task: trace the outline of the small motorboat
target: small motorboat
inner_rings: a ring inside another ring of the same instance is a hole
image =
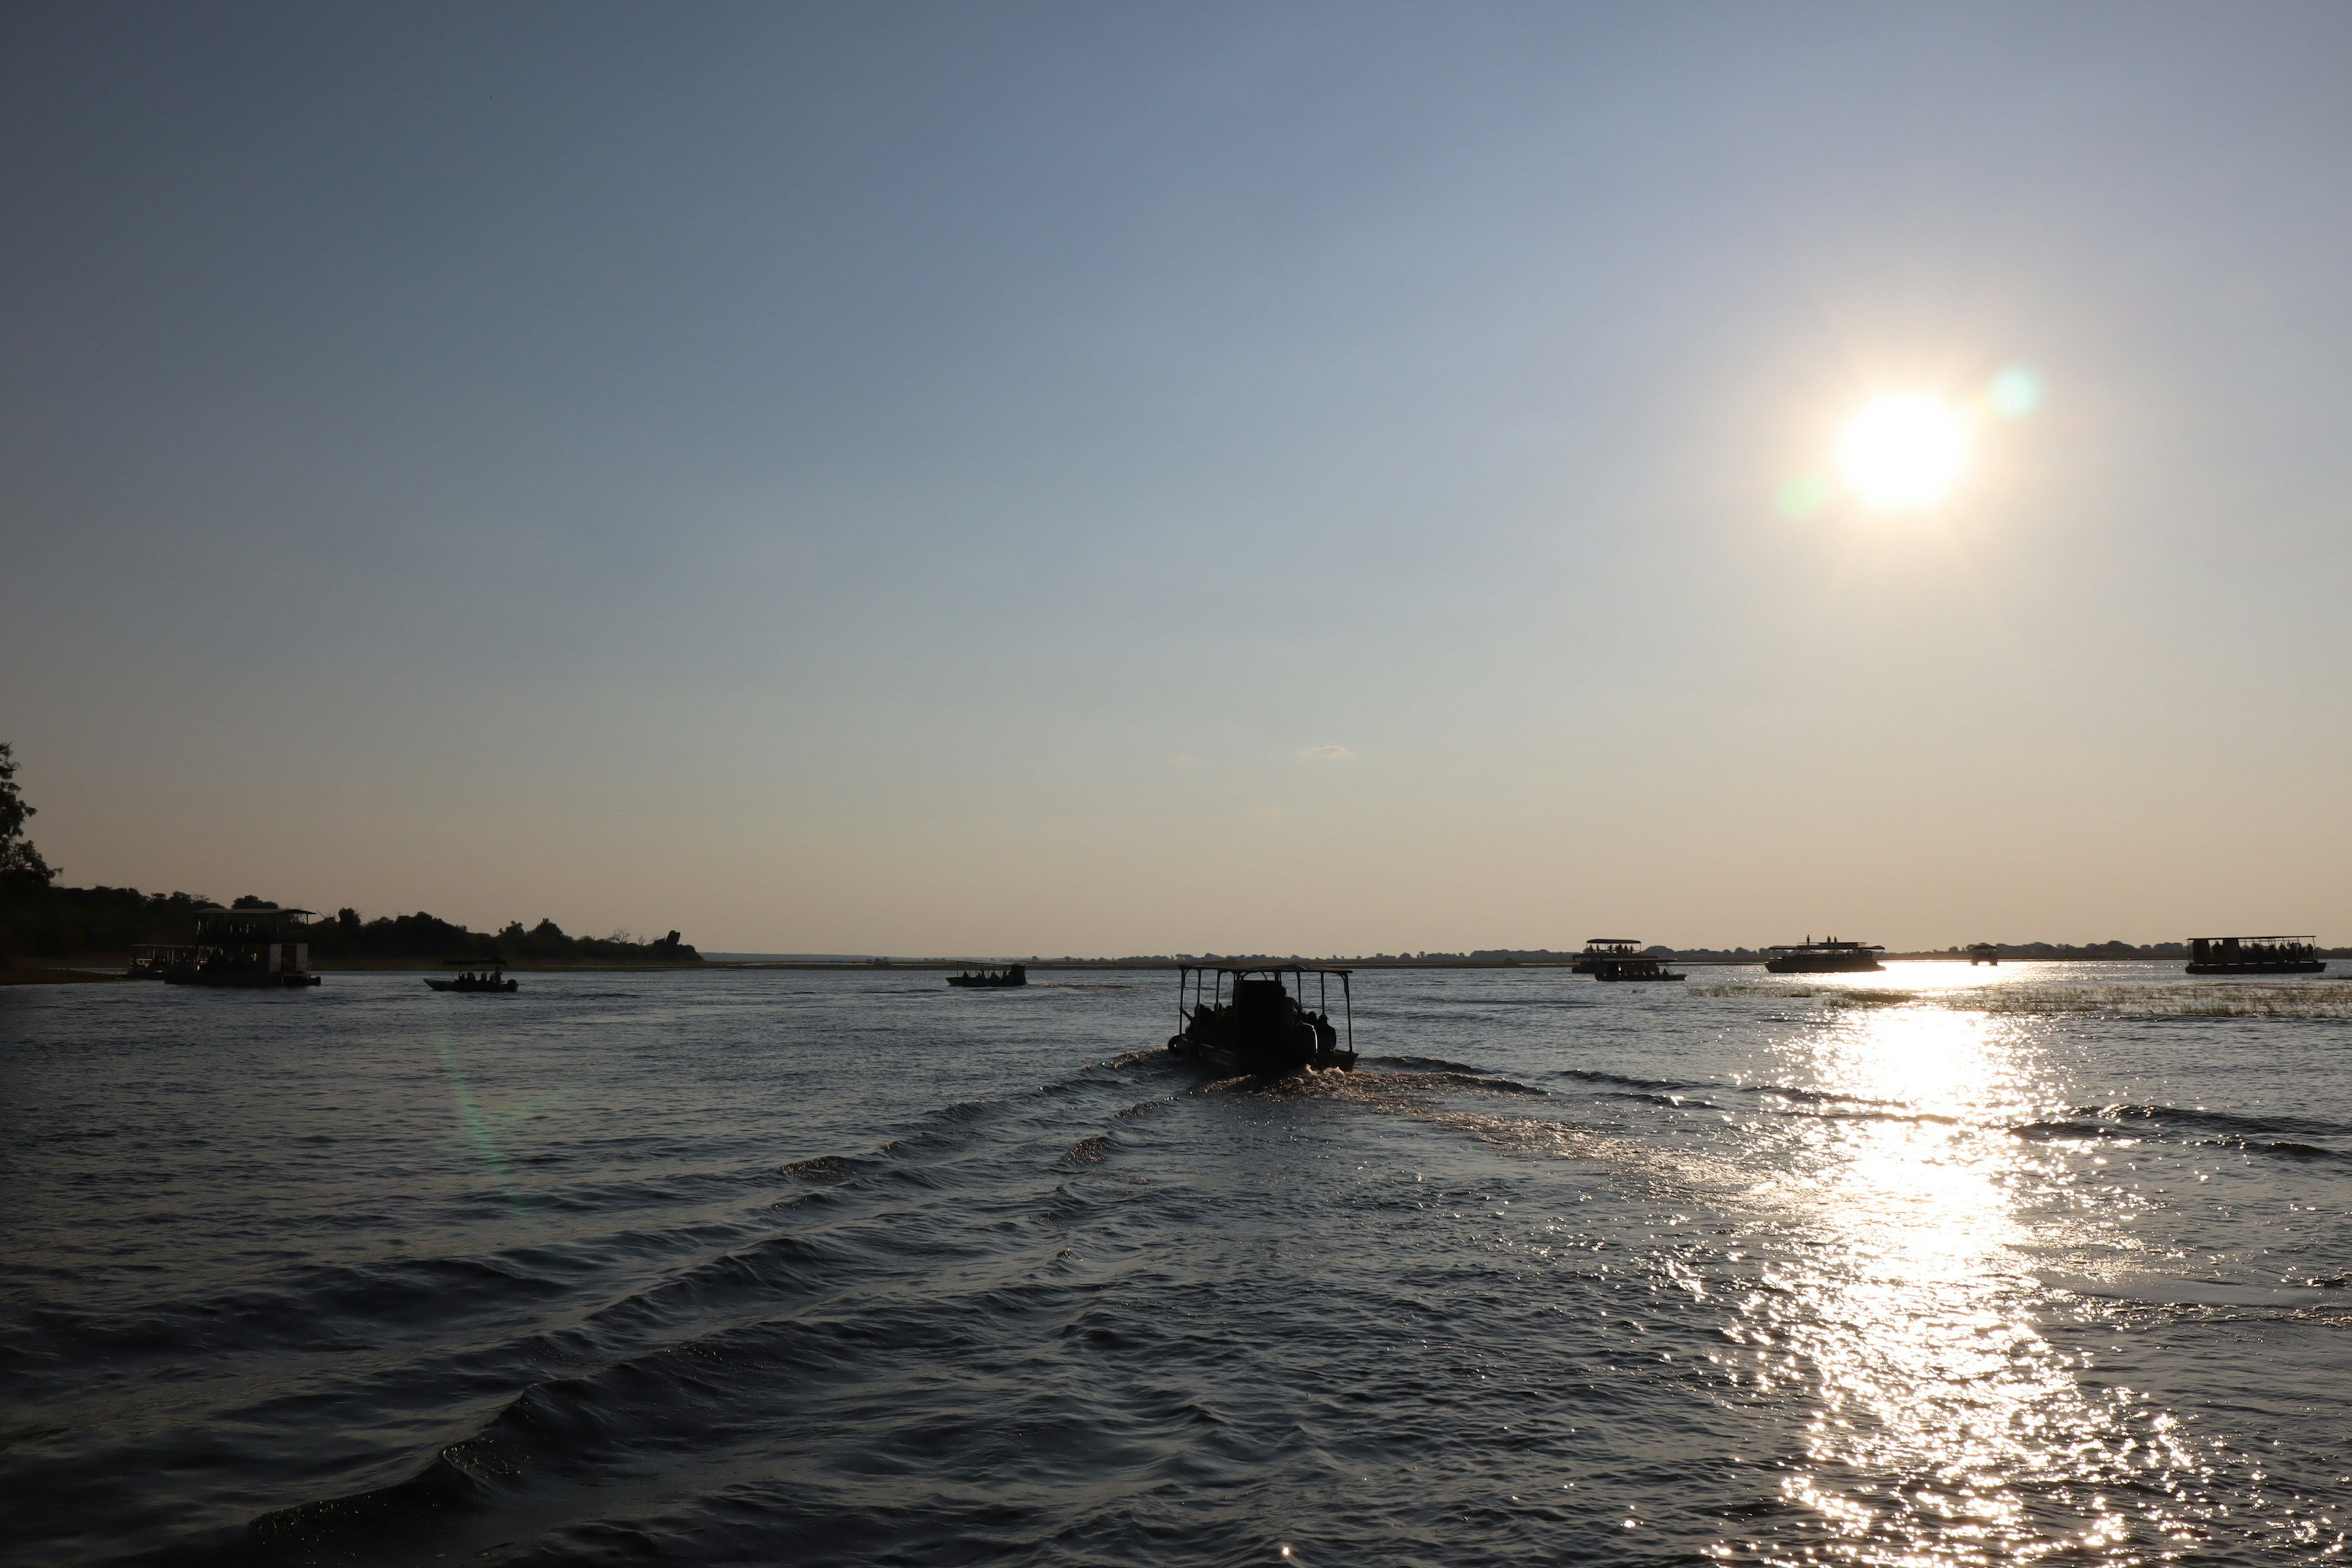
[[[1028,983],[1024,965],[1016,963],[1002,967],[982,966],[947,977],[947,984],[953,987],[978,988],[995,988],[1025,986]]]
[[[1170,1052],[1228,1076],[1277,1074],[1303,1068],[1350,1069],[1359,1058],[1352,1047],[1350,970],[1285,965],[1217,967],[1187,965],[1180,966],[1179,1032],[1167,1042]],[[1328,982],[1334,977],[1341,982],[1343,1017],[1339,1025],[1328,1019]],[[1303,1007],[1304,981],[1311,975],[1318,980],[1318,1008]],[[1296,997],[1284,984],[1286,976],[1298,987]]]
[[[1687,974],[1668,971],[1663,960],[1646,956],[1621,956],[1596,960],[1589,972],[1600,982],[1681,982],[1687,980]]]
[[[424,983],[429,987],[441,992],[509,994],[518,990],[518,981],[502,975],[502,965],[494,964],[484,966],[478,963],[449,978],[426,977]]]

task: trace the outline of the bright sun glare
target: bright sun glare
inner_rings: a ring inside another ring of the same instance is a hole
[[[1888,510],[1914,510],[1933,507],[1947,499],[1960,479],[1969,457],[1970,431],[1961,415],[1938,397],[1925,394],[1891,394],[1876,397],[1863,406],[1845,425],[1838,446],[1839,468],[1855,494],[1869,506]]]

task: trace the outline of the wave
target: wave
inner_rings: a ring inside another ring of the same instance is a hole
[[[2340,1124],[2289,1116],[2230,1113],[2161,1105],[2118,1104],[2074,1108],[2065,1115],[2020,1124],[2008,1129],[2013,1136],[2037,1142],[2124,1141],[2170,1136],[2189,1146],[2234,1149],[2298,1159],[2352,1162],[2352,1152],[2309,1141],[2315,1138],[2342,1137],[2352,1130]]]

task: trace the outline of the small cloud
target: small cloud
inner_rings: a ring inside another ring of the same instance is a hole
[[[1356,759],[1357,753],[1343,746],[1332,744],[1307,748],[1298,753],[1301,758],[1312,761],[1344,761]]]
[[[1178,765],[1188,766],[1194,763],[1195,758],[1188,754],[1178,754],[1171,759],[1173,764]]]
[[[1257,805],[1249,808],[1249,813],[1252,816],[1261,818],[1276,818],[1282,815],[1278,807],[1271,805]]]

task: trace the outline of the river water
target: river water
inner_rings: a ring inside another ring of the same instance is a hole
[[[2185,979],[2175,965],[1895,964],[1885,974],[1803,980],[1703,968],[1684,986],[1599,985],[1555,970],[1368,972],[1356,977],[1357,1073],[1217,1084],[1157,1049],[1173,1026],[1171,975],[1042,972],[1027,991],[962,994],[915,972],[528,975],[515,996],[441,995],[409,975],[333,974],[315,992],[236,994],[142,985],[0,990],[0,1497],[7,1562],[1222,1563],[2297,1562],[2343,1551],[2352,1472],[2352,983]]]

